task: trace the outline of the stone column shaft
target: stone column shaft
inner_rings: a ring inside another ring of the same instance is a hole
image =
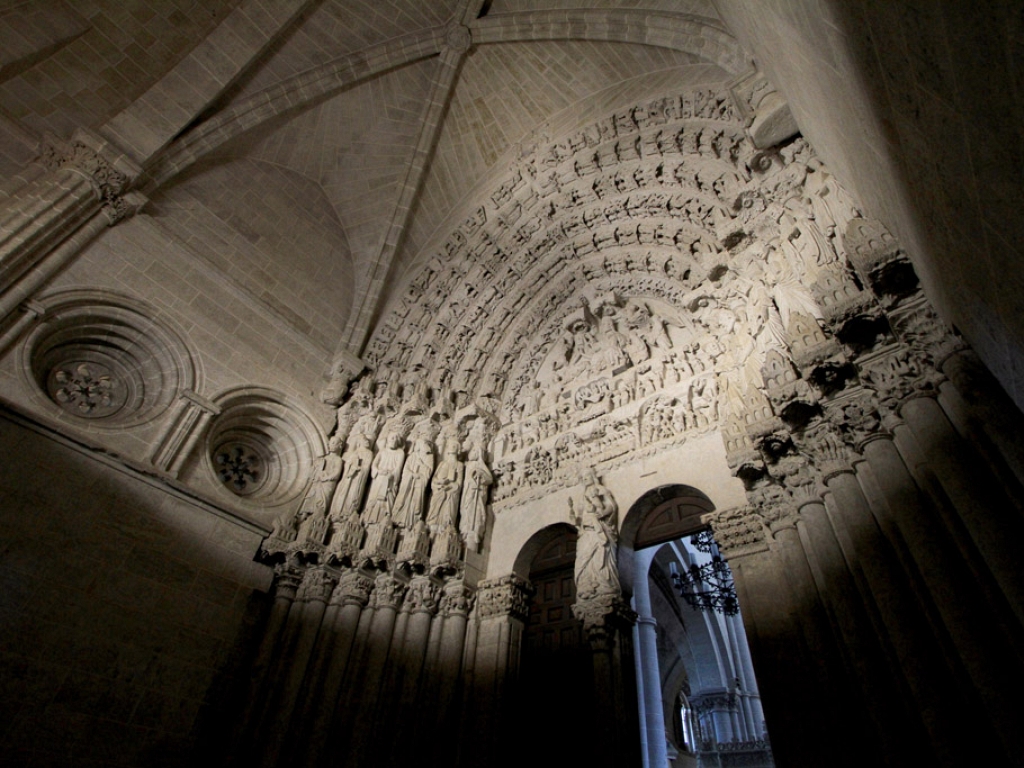
[[[962,665],[985,704],[985,718],[999,734],[1007,754],[1021,754],[1015,703],[1024,682],[1024,663],[1019,625],[1006,602],[993,594],[970,568],[948,530],[936,521],[892,440],[881,438],[868,442],[863,449],[867,462],[858,468],[858,478],[864,486],[877,486],[875,507],[897,527],[923,583],[941,620],[938,632],[948,632]]]
[[[334,586],[336,576],[325,568],[314,568],[307,571],[289,618],[290,642],[286,642],[282,650],[285,665],[281,672],[281,678],[271,699],[267,717],[259,735],[261,746],[259,751],[260,765],[270,768],[277,765],[287,735],[292,714],[304,685],[314,646],[322,624],[329,595]]]
[[[366,598],[353,594],[337,593],[344,587],[344,580],[337,588],[324,620],[323,645],[326,667],[322,674],[316,673],[321,682],[319,694],[312,697],[309,708],[309,723],[300,730],[299,749],[304,751],[306,758],[305,764],[311,766],[318,765],[330,742],[331,723],[334,719],[340,695],[363,614]],[[367,579],[366,593],[369,593],[371,582]]]
[[[1012,499],[1008,498],[987,468],[977,460],[966,443],[954,429],[939,404],[933,398],[921,397],[905,402],[900,412],[915,437],[924,460],[955,508],[959,520],[946,520],[956,536],[962,526],[1000,586],[1017,615],[1018,622],[1024,624],[1024,570],[1020,566],[1019,547],[1024,538],[1024,520]]]
[[[273,681],[271,673],[275,663],[287,619],[293,604],[301,579],[300,574],[287,569],[279,569],[275,577],[273,588],[273,599],[267,621],[253,665],[244,707],[235,721],[235,728],[230,740],[233,752],[246,753],[248,749],[248,737],[258,729],[259,717]]]
[[[853,472],[839,472],[828,478],[826,484],[835,503],[833,523],[846,531],[847,542],[840,538],[849,562],[856,563],[855,577],[860,571],[862,595],[869,612],[876,612],[883,627],[879,636],[888,638],[889,648],[895,657],[894,673],[902,675],[913,698],[938,759],[953,764],[968,759],[969,748],[957,726],[959,705],[951,700],[942,681],[948,680],[950,670],[915,597],[888,541],[884,538]]]
[[[911,714],[905,706],[905,695],[893,696],[894,690],[901,691],[891,670],[892,662],[880,640],[874,624],[865,608],[852,574],[848,568],[824,505],[819,502],[802,506],[799,528],[820,593],[823,597],[847,671],[847,677],[864,698],[867,726],[875,733],[882,749],[877,750],[891,765],[898,766],[913,753],[911,733],[915,732],[923,739],[924,734],[919,725],[910,726]]]

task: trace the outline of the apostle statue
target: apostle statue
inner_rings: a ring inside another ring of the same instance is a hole
[[[486,462],[484,448],[479,444],[474,444],[470,450],[465,467],[465,482],[462,493],[459,529],[468,549],[479,551],[480,543],[486,529],[486,508],[489,489],[493,482],[493,476]]]
[[[298,515],[299,525],[297,536],[299,543],[308,540],[321,544],[326,533],[327,523],[327,513],[342,471],[342,459],[340,455],[340,440],[336,437],[332,437],[329,443],[327,452],[317,460],[314,469],[313,482],[303,501]]]
[[[426,521],[433,535],[456,525],[459,510],[461,485],[463,477],[463,467],[458,458],[458,440],[452,433],[445,437],[442,459],[435,472],[431,484],[432,497]]]
[[[352,445],[344,454],[344,470],[331,506],[330,518],[335,521],[358,515],[374,457],[371,438],[367,433],[360,431],[355,434]]]
[[[362,518],[365,525],[391,522],[391,511],[396,497],[405,459],[402,435],[396,432],[391,432],[386,439],[384,448],[379,450],[372,462],[370,472],[372,480],[368,497]]]
[[[414,429],[411,435],[409,453],[405,463],[401,483],[394,506],[393,517],[394,521],[399,527],[409,530],[413,529],[417,521],[422,520],[425,498],[434,469],[435,459],[432,439],[433,422],[425,418]]]

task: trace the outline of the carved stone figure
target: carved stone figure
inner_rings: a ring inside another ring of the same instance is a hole
[[[478,551],[486,528],[486,508],[488,491],[493,481],[493,476],[487,465],[483,449],[477,444],[471,448],[465,468],[465,483],[462,495],[459,528],[468,549]]]
[[[388,435],[384,448],[380,450],[372,461],[370,474],[372,481],[363,516],[363,522],[367,525],[390,522],[392,508],[396,497],[405,458],[405,454],[402,445],[403,441],[400,434],[393,432]]]
[[[456,525],[459,508],[461,487],[463,476],[463,467],[458,458],[458,442],[452,434],[445,438],[442,460],[438,466],[431,482],[431,499],[427,522],[432,534],[436,534],[441,531]]]
[[[301,542],[308,540],[321,544],[326,532],[328,508],[342,472],[342,459],[339,453],[340,442],[336,436],[329,441],[328,451],[315,463],[313,482],[300,508],[297,518],[299,524],[296,539]]]
[[[423,420],[415,428],[410,438],[411,444],[405,463],[400,487],[395,502],[393,516],[394,521],[398,526],[408,530],[413,528],[422,517],[427,488],[434,470],[435,461],[433,444],[431,440],[431,421]]]
[[[588,600],[601,596],[621,594],[616,558],[617,530],[617,505],[610,493],[601,483],[593,470],[586,470],[581,479],[582,488],[575,501],[570,497],[570,519],[578,528],[578,535],[574,573],[578,600]]]
[[[358,515],[374,457],[370,435],[359,431],[354,438],[354,443],[344,454],[344,470],[331,506],[330,516],[333,521]]]

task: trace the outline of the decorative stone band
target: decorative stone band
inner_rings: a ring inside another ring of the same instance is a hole
[[[326,603],[331,595],[338,581],[338,574],[336,570],[321,566],[308,569],[298,591],[296,599],[301,602],[317,601]]]
[[[414,576],[409,584],[402,610],[414,613],[421,613],[434,614],[438,611],[439,601],[438,596],[439,588],[437,583],[428,576]]]
[[[368,577],[356,569],[347,569],[342,574],[330,598],[330,605],[349,606],[353,605],[361,608],[367,605],[375,583]]]
[[[467,616],[473,605],[473,590],[460,580],[452,580],[445,585],[440,603],[440,613],[445,616]]]
[[[766,537],[766,528],[764,522],[756,509],[751,506],[744,506],[712,512],[701,517],[702,522],[710,526],[720,550],[727,559],[742,557],[766,551],[769,547]]]
[[[724,691],[693,696],[688,699],[691,707],[699,717],[714,711],[735,711],[738,706],[737,696],[733,693]]]
[[[525,622],[529,613],[529,600],[536,591],[528,581],[512,574],[484,582],[478,585],[477,602],[478,617],[482,620],[506,616]]]

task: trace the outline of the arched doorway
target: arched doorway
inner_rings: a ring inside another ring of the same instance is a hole
[[[736,595],[724,600],[684,598],[672,574],[710,573],[717,551],[701,518],[716,507],[700,490],[684,485],[666,485],[652,489],[640,497],[623,519],[620,564],[631,576],[632,605],[638,616],[635,635],[638,689],[645,766],[718,766],[728,764],[772,766],[763,726],[763,715],[741,618],[732,612]],[[676,705],[684,688],[689,708],[686,716],[687,736],[683,734],[684,720]],[[697,582],[698,590],[710,586]]]
[[[580,705],[590,700],[593,674],[589,650],[586,645],[582,624],[573,613],[576,594],[573,573],[576,551],[577,532],[569,525],[560,525],[548,530],[550,538],[533,557],[528,578],[534,589],[523,639],[520,682],[523,697],[521,705],[531,743],[531,763],[542,765],[572,765],[584,755],[580,751],[589,749],[589,743],[581,743],[578,734],[586,732],[590,718],[587,706]]]

